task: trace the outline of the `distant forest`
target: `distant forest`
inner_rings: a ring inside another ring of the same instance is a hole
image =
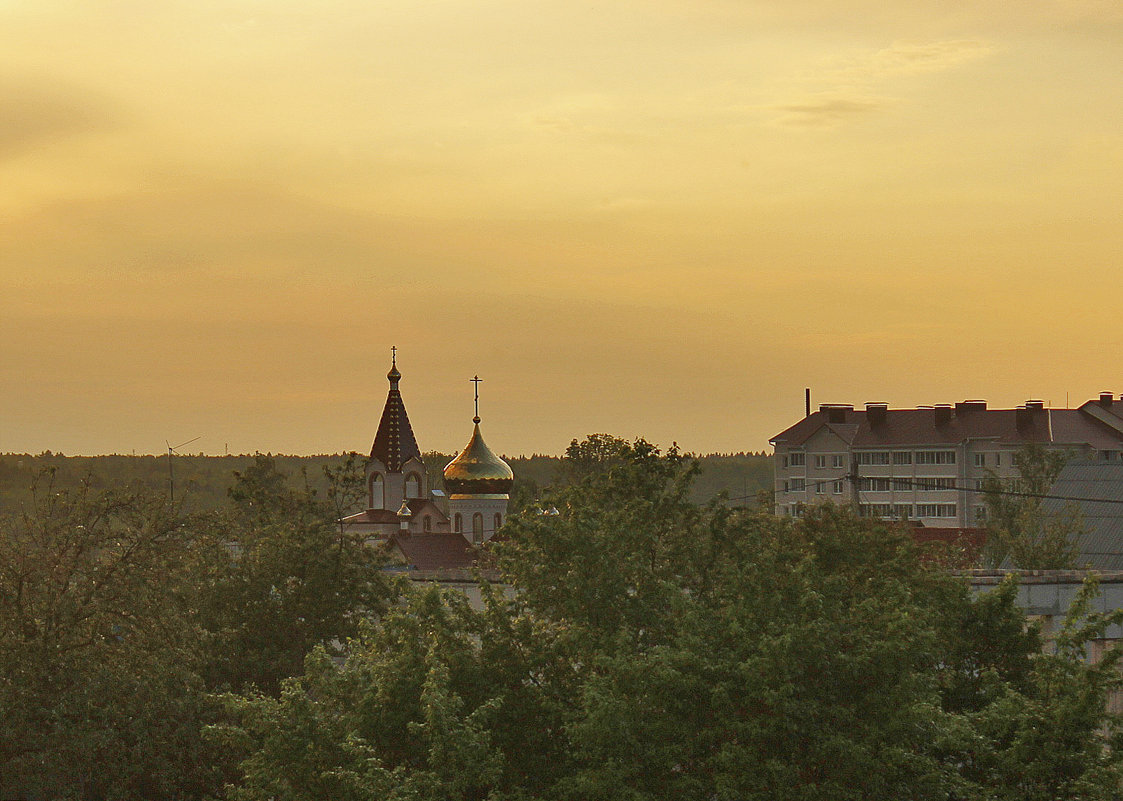
[[[210,511],[226,506],[228,489],[234,484],[234,473],[243,471],[255,459],[253,455],[208,456],[200,455],[177,455],[172,458],[170,478],[168,456],[66,456],[49,452],[38,454],[0,454],[0,514],[18,512],[36,478],[54,468],[53,481],[57,489],[76,486],[87,480],[94,489],[117,487],[145,488],[166,494],[173,485],[176,502],[182,503],[186,511]],[[755,503],[758,492],[772,488],[771,457],[763,453],[736,453],[696,456],[701,472],[692,489],[692,500],[702,504],[724,492],[732,505],[749,505]],[[504,457],[515,473],[516,481],[511,512],[533,502],[554,483],[562,457],[535,455],[527,457]],[[286,474],[294,487],[305,483],[322,493],[327,489],[323,468],[342,464],[346,454],[306,456],[273,455],[277,469]],[[432,488],[443,489],[442,469],[454,455],[431,452],[423,454]],[[39,478],[42,487],[48,478]]]

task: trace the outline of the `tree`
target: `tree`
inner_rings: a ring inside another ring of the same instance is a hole
[[[224,760],[202,737],[202,727],[215,720],[219,708],[201,692],[199,639],[180,577],[190,558],[194,529],[169,508],[163,495],[90,490],[88,483],[69,491],[55,490],[50,470],[39,478],[21,515],[0,520],[0,717],[0,774],[10,791],[21,790],[39,797],[89,799],[196,798],[221,785]]]
[[[357,467],[355,459],[327,473],[331,482],[326,503],[306,484],[303,490],[294,490],[269,456],[258,455],[231,487],[232,511],[210,517],[206,542],[199,544],[205,576],[200,582],[199,621],[211,638],[210,661],[205,672],[209,686],[236,690],[252,685],[270,693],[278,693],[282,679],[300,673],[305,656],[318,644],[337,655],[365,617],[379,613],[394,592],[381,569],[383,554],[339,525],[339,516],[354,499]]]
[[[513,594],[484,586],[485,608],[475,611],[460,597],[430,589],[415,595],[366,627],[342,666],[316,656],[301,678],[287,681],[279,698],[260,696],[244,703],[235,735],[251,745],[239,797],[244,801],[325,797],[412,799],[834,799],[980,799],[1013,797],[1012,786],[1032,797],[1108,799],[1120,773],[1112,744],[1119,722],[1104,708],[1115,655],[1093,670],[1079,661],[1079,644],[1102,628],[1103,619],[1074,620],[1056,654],[1041,654],[1040,639],[1014,605],[1014,585],[975,599],[964,581],[923,563],[905,530],[827,505],[799,520],[687,501],[694,463],[644,442],[601,438],[573,445],[566,486],[544,499],[558,515],[528,510],[509,519],[497,559]]]
[[[1006,563],[1022,569],[1057,569],[1075,567],[1079,539],[1085,530],[1079,509],[1070,503],[1057,513],[1044,510],[1042,496],[1049,493],[1072,454],[1062,451],[1050,450],[1036,444],[1028,444],[1013,455],[1017,477],[1010,481],[1002,480],[992,470],[984,481],[983,488],[987,512],[987,542],[984,553],[985,561],[994,568]]]

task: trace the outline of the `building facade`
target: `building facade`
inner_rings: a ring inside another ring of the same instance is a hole
[[[889,409],[885,403],[867,403],[863,409],[841,404],[826,404],[770,440],[774,448],[776,512],[797,517],[809,504],[828,502],[853,505],[861,516],[910,520],[929,527],[971,527],[986,517],[981,485],[988,476],[1015,478],[1014,454],[1029,443],[1066,451],[1081,459],[1119,460],[1123,451],[1123,400],[1106,393],[1076,409],[1052,409],[1033,399],[1015,409],[989,409],[984,400],[912,409]]]

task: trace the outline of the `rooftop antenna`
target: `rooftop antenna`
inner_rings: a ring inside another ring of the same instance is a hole
[[[169,441],[165,440],[168,451],[169,494],[169,505],[174,504],[174,481],[172,456],[177,449],[185,446],[201,438],[201,435],[175,446],[171,446]]]
[[[470,381],[474,384],[474,391],[475,413],[473,421],[477,425],[480,421],[478,409],[479,394],[478,393],[478,385],[483,380],[479,378],[477,373]]]

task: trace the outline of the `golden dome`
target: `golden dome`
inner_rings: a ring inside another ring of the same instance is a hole
[[[468,444],[443,470],[446,490],[449,494],[505,494],[509,491],[514,479],[514,474],[509,465],[490,450],[483,439],[477,422]]]

